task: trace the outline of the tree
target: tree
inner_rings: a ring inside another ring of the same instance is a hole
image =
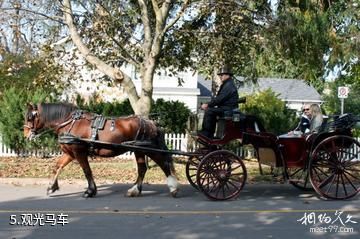
[[[54,61],[54,57],[48,57],[48,52],[42,46],[53,33],[52,29],[55,18],[51,19],[39,11],[49,11],[53,6],[46,1],[42,0],[13,0],[15,1],[2,0],[0,3],[0,75],[1,82],[0,87],[0,97],[4,90],[14,87],[18,89],[24,89],[24,92],[31,92],[40,88],[46,91],[56,94],[60,92],[65,82],[59,85],[59,80],[62,69]]]
[[[62,8],[65,22],[68,27],[71,38],[73,42],[87,61],[113,80],[121,84],[127,93],[131,104],[136,114],[147,116],[150,110],[153,88],[152,83],[154,73],[159,62],[166,35],[174,25],[184,14],[186,9],[189,5],[190,0],[180,1],[146,1],[142,0],[134,1],[119,1],[115,2],[111,1],[81,3],[76,7],[81,9],[82,15],[80,16],[78,10],[75,14],[70,0],[64,0]],[[125,62],[135,66],[139,69],[142,86],[140,96],[136,91],[134,84],[130,77],[120,70],[118,66]]]
[[[228,0],[224,1],[209,1],[209,4],[202,6],[199,10],[198,18],[186,22],[177,29],[169,38],[173,45],[177,46],[169,57],[175,55],[180,65],[185,65],[189,62],[201,73],[209,78],[216,78],[216,72],[221,65],[228,64],[232,66],[235,75],[245,76],[247,78],[253,79],[257,77],[257,71],[255,67],[254,60],[257,54],[256,49],[262,44],[261,33],[268,22],[270,18],[271,13],[268,1],[235,1]],[[169,62],[173,62],[170,58]]]
[[[279,0],[277,10],[273,21],[264,34],[265,42],[266,46],[263,47],[265,54],[261,54],[258,64],[263,65],[265,69],[271,69],[277,75],[283,75],[285,71],[284,66],[286,66],[288,73],[288,77],[305,79],[309,83],[316,87],[320,91],[322,91],[325,79],[330,72],[349,72],[349,68],[358,61],[359,43],[358,45],[359,24],[359,13],[360,7],[357,0],[353,1],[342,0],[328,1],[296,0],[298,1]]]
[[[224,63],[232,62],[235,73],[247,76],[256,76],[253,62],[256,52],[252,45],[258,41],[258,31],[263,27],[267,17],[270,13],[268,1],[241,1],[229,0],[219,1],[197,0],[193,1],[185,0],[181,1],[157,0],[146,1],[142,0],[94,1],[85,2],[66,0],[59,4],[55,1],[48,1],[50,11],[46,12],[21,5],[20,12],[32,12],[50,19],[58,20],[59,15],[56,7],[62,10],[64,22],[68,27],[67,31],[62,30],[59,24],[58,28],[52,27],[59,35],[54,40],[65,34],[69,34],[72,42],[90,65],[98,69],[114,82],[120,83],[128,95],[131,104],[136,114],[148,115],[151,106],[153,76],[157,67],[165,67],[172,71],[181,70],[190,67],[209,76],[213,75],[214,69]],[[138,70],[142,85],[141,93],[137,93],[131,78],[119,69],[122,64],[132,64]],[[33,2],[29,0],[25,2]]]
[[[157,67],[166,67],[174,71],[189,67],[202,72],[211,72],[207,69],[232,60],[237,72],[241,70],[245,75],[252,72],[248,66],[252,66],[249,43],[254,41],[254,35],[260,25],[261,15],[266,12],[267,1],[245,1],[241,4],[235,0],[217,1],[198,0],[194,1],[185,0],[181,1],[157,0],[146,1],[142,0],[94,1],[84,2],[65,0],[61,6],[64,17],[64,22],[67,26],[72,41],[88,63],[102,72],[114,82],[120,83],[125,90],[136,114],[149,115],[153,88],[152,84],[153,76]],[[136,92],[132,79],[119,69],[122,64],[130,64],[136,67],[141,78],[142,88],[140,94]],[[200,31],[200,36],[205,36],[204,40],[200,40],[195,46],[194,38]],[[216,11],[219,17],[212,21],[213,16],[212,11]],[[216,32],[211,31],[211,25],[217,28]],[[224,17],[226,13],[231,13],[230,17]],[[232,29],[227,33],[228,26]],[[186,41],[180,42],[186,37]]]
[[[279,0],[279,7],[275,14],[270,9],[270,3],[266,0],[257,1],[253,0],[239,1],[235,0],[213,1],[205,0],[183,1],[158,0],[76,1],[64,0],[63,2],[53,1],[44,1],[47,12],[23,4],[20,8],[14,6],[11,10],[20,12],[35,13],[45,18],[44,21],[55,20],[49,25],[46,43],[55,42],[62,38],[73,43],[92,68],[98,69],[105,74],[104,79],[121,84],[124,88],[136,114],[149,115],[151,106],[153,76],[158,68],[163,67],[175,72],[190,67],[210,77],[215,73],[214,69],[224,63],[232,63],[235,74],[255,78],[260,75],[282,77],[303,78],[321,90],[325,74],[338,66],[347,73],[351,66],[357,61],[356,54],[359,48],[358,39],[358,6],[355,1],[338,0],[334,1],[322,1],[300,0],[295,1]],[[139,93],[135,90],[133,79],[119,68],[126,63],[135,66],[143,87]],[[67,27],[65,30],[59,22],[60,16]],[[31,0],[22,2],[36,3]]]
[[[35,91],[41,89],[49,94],[55,95],[59,95],[66,86],[65,81],[63,84],[59,84],[62,69],[51,59],[46,57],[34,57],[26,55],[3,54],[3,58],[0,62],[0,77],[1,81],[0,88],[0,98],[5,91],[12,87],[24,90],[23,94],[31,94]]]
[[[348,97],[344,101],[344,113],[352,113],[360,116],[360,97],[359,99],[360,91],[360,64],[358,63],[352,67],[351,73],[347,76],[343,76],[335,81],[329,83],[329,93],[324,95],[324,102],[325,100],[324,107],[327,114],[332,114],[337,115],[341,113],[341,104],[340,100],[337,95],[338,87],[341,86],[348,86],[350,90]]]
[[[0,30],[0,60],[4,59],[4,55],[24,55],[28,56],[33,55],[37,55],[41,47],[48,39],[53,37],[55,24],[53,23],[60,20],[56,14],[52,17],[46,14],[55,10],[52,1],[42,0],[0,0],[0,21],[1,25]]]

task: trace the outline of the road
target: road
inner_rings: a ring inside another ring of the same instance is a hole
[[[284,184],[247,184],[238,199],[234,200],[221,202],[209,201],[205,196],[188,185],[182,185],[178,198],[170,198],[166,185],[144,185],[142,197],[130,198],[124,197],[125,192],[132,185],[116,184],[100,184],[98,194],[95,198],[85,199],[80,196],[84,190],[83,185],[77,184],[65,184],[60,183],[61,190],[49,197],[45,195],[46,185],[27,184],[21,186],[0,182],[0,238],[5,239],[34,238],[38,239],[93,238],[128,238],[135,239],[140,238],[173,239],[210,239],[257,238],[261,239],[272,238],[300,239],[307,238],[360,238],[360,196],[348,201],[325,201],[318,198],[314,193],[302,192],[290,185]]]

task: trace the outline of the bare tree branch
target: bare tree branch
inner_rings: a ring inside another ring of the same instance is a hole
[[[141,12],[141,18],[143,23],[144,29],[144,48],[145,52],[144,52],[146,56],[150,54],[151,46],[151,29],[150,25],[149,16],[148,10],[145,2],[143,1],[145,0],[138,0],[140,6]]]
[[[129,57],[126,57],[121,54],[122,55],[120,57],[124,60],[131,64],[136,65],[134,66],[138,66],[140,65],[140,61],[139,63],[134,57],[132,57],[121,44],[118,40],[113,37],[110,38],[114,41],[114,43]]]
[[[8,53],[10,52],[10,49],[8,45],[8,41],[6,35],[6,33],[1,29],[0,28],[0,32],[2,36],[3,40],[1,42],[0,40],[0,44],[2,42],[4,50]]]
[[[32,14],[41,16],[47,19],[57,22],[61,24],[64,24],[61,17],[53,16],[49,16],[43,13],[35,11],[30,9],[22,8],[0,8],[1,10],[8,11],[17,10],[17,9],[21,11],[32,13]]]
[[[170,8],[171,0],[165,0],[161,8],[161,15],[162,19],[165,19],[168,14]]]
[[[177,14],[175,18],[167,24],[163,30],[162,35],[163,35],[184,15],[185,11],[185,10],[188,6],[189,2],[189,0],[185,0],[180,10]]]
[[[66,24],[68,25],[71,37],[74,43],[77,47],[80,52],[85,58],[89,63],[95,66],[102,72],[106,75],[113,79],[117,82],[122,83],[127,90],[130,102],[135,104],[137,101],[139,99],[134,85],[130,78],[120,70],[109,65],[97,57],[93,55],[87,46],[83,43],[81,38],[77,31],[77,30],[73,22],[73,17],[72,12],[71,5],[69,0],[64,0],[63,4],[64,4],[63,10]]]
[[[159,16],[160,10],[158,4],[156,0],[151,0],[153,8],[157,18],[159,17],[158,14]]]

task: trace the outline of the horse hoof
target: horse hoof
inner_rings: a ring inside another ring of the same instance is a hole
[[[91,198],[96,196],[96,192],[93,192],[85,191],[83,195],[84,198]]]
[[[56,188],[48,188],[47,191],[47,196],[51,195],[52,194],[59,189],[58,187]]]
[[[170,192],[172,197],[175,198],[177,197],[177,193],[179,192],[179,189],[176,189]]]
[[[140,196],[141,192],[141,189],[140,191],[137,185],[135,185],[127,191],[126,196],[129,197],[136,197]]]
[[[128,191],[125,196],[128,197],[136,197],[140,196],[140,194],[133,191],[131,192]]]

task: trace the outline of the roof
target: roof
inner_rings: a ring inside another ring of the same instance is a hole
[[[258,78],[256,85],[251,82],[246,83],[239,89],[239,93],[244,95],[253,93],[256,91],[262,91],[266,90],[270,88],[274,93],[279,94],[279,98],[286,101],[290,101],[313,102],[321,102],[321,96],[313,86],[309,85],[304,81],[299,79],[268,78]]]
[[[304,80],[296,79],[274,78],[258,78],[256,85],[250,81],[243,84],[239,89],[239,95],[247,95],[252,94],[257,91],[264,91],[270,88],[274,93],[279,94],[279,98],[286,101],[301,102],[322,102],[321,96],[313,86],[307,84]],[[202,77],[199,77],[198,82],[198,87],[200,90],[200,96],[211,96],[211,88],[212,80],[206,80]],[[244,81],[244,77],[235,77],[240,81]]]
[[[197,86],[200,90],[200,96],[204,96],[207,97],[207,96],[211,97],[212,94],[211,90],[212,86],[212,81],[210,80],[206,80],[204,77],[200,76],[199,75]]]

